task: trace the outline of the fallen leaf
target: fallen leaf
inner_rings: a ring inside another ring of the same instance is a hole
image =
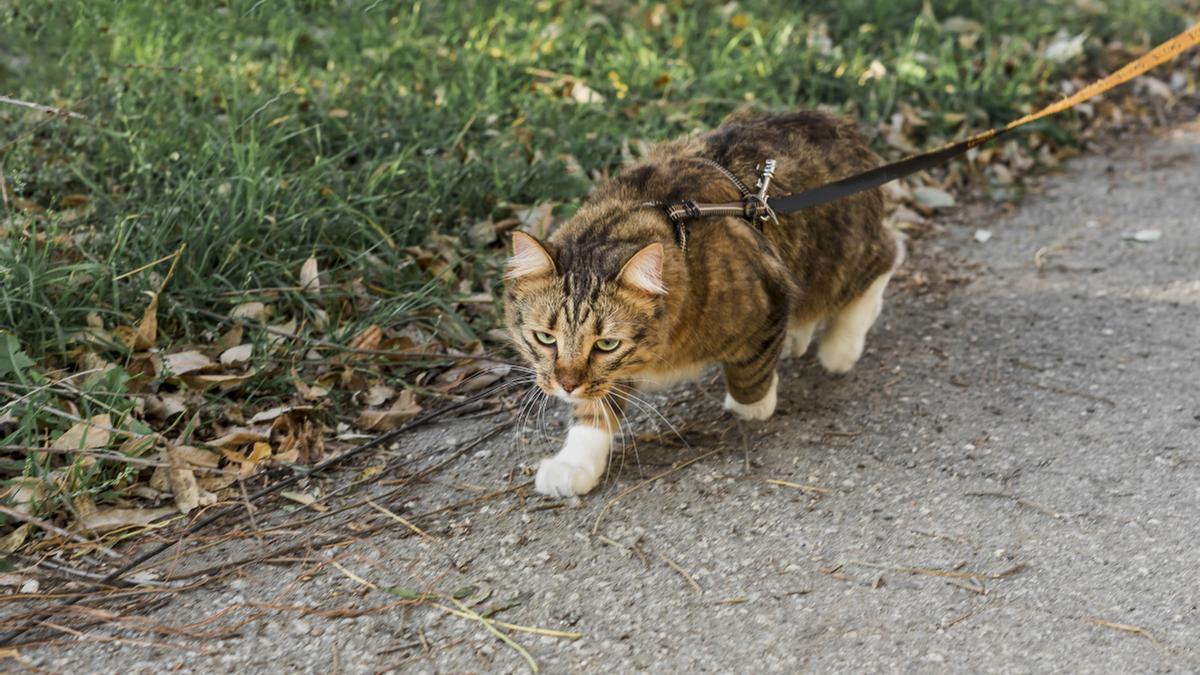
[[[218,448],[233,447],[238,447],[249,444],[268,440],[268,432],[264,429],[257,429],[245,427],[237,427],[227,431],[225,434],[211,441],[205,442],[205,445]]]
[[[135,351],[146,351],[155,345],[157,334],[157,320],[158,294],[154,294],[150,302],[144,311],[142,319],[136,331],[130,336],[130,340],[125,344]]]
[[[125,508],[110,508],[98,510],[77,523],[77,529],[85,531],[104,532],[127,527],[143,527],[158,519],[175,513],[176,509],[168,507],[151,509]]]
[[[356,350],[378,350],[383,337],[382,329],[378,325],[372,324],[358,333],[350,342],[349,347]]]
[[[294,411],[309,411],[313,409],[312,406],[281,406],[263,411],[256,414],[249,420],[249,424],[260,424],[264,422],[272,421],[281,416]]]
[[[362,398],[361,402],[367,406],[376,407],[381,405],[391,398],[395,393],[395,389],[390,386],[382,384],[375,384],[370,386],[366,393]]]
[[[363,410],[353,424],[356,427],[363,430],[384,432],[394,430],[420,413],[421,407],[416,403],[415,396],[411,390],[403,390],[391,407],[385,410]]]
[[[605,97],[581,81],[573,80],[569,83],[570,89],[569,94],[572,100],[582,104],[601,104],[605,102]]]
[[[344,119],[348,117],[350,113],[346,110],[341,108],[333,108],[328,113],[330,117],[337,119]]]
[[[224,349],[229,349],[241,344],[244,334],[244,327],[239,323],[235,323],[230,329],[220,336],[217,342],[218,346]]]
[[[176,446],[171,449],[175,456],[192,466],[206,468],[217,468],[220,461],[220,455],[210,450],[188,446]]]
[[[220,474],[214,475],[210,473],[202,477],[197,479],[198,486],[202,489],[215,493],[228,487],[238,480],[240,473],[238,464],[229,463],[224,466]]]
[[[5,554],[12,553],[22,546],[27,538],[31,528],[30,523],[24,523],[0,539],[0,552]]]
[[[249,361],[253,351],[253,344],[242,344],[225,350],[219,357],[220,363],[225,366],[237,366],[242,365]]]
[[[244,373],[222,374],[191,374],[182,378],[183,382],[189,387],[202,390],[215,386],[224,392],[235,388],[255,375],[257,371],[252,369]]]
[[[77,423],[51,443],[50,448],[58,450],[84,450],[100,448],[107,446],[110,438],[111,418],[108,414],[93,416],[90,420]]]
[[[202,489],[198,485],[193,471],[189,466],[184,453],[178,452],[178,448],[168,448],[166,452],[168,462],[167,477],[170,490],[173,495],[177,509],[185,515],[199,506],[215,503],[216,496]]]
[[[305,293],[315,294],[319,293],[320,289],[318,262],[315,257],[311,257],[302,264],[299,275],[300,287]]]
[[[513,369],[510,365],[472,359],[462,362],[439,375],[434,381],[433,388],[443,392],[456,391],[463,393],[467,393],[481,390],[495,383],[507,375]]]
[[[283,323],[267,326],[270,330],[267,336],[267,340],[270,344],[275,345],[290,339],[296,337],[297,324],[294,318]]]
[[[268,321],[271,315],[270,308],[261,302],[247,302],[236,305],[230,313],[230,316],[236,319],[244,319],[262,322]]]
[[[272,424],[271,441],[276,449],[276,457],[277,461],[305,464],[314,464],[324,457],[324,447],[323,428],[306,413],[294,411],[277,417]]]
[[[216,364],[208,357],[198,351],[191,350],[163,356],[162,367],[167,375],[177,377],[186,374],[213,368]]]
[[[1054,40],[1043,50],[1042,55],[1043,59],[1052,63],[1064,63],[1083,54],[1083,45],[1087,37],[1085,32],[1071,37],[1067,32],[1060,30],[1055,36]]]
[[[187,410],[184,395],[179,393],[167,393],[163,394],[152,395],[145,398],[145,414],[151,418],[160,419],[167,419]]]
[[[923,186],[913,189],[913,195],[918,204],[931,208],[945,208],[954,206],[956,202],[953,196],[949,193],[940,189],[927,186]]]
[[[315,497],[306,493],[291,491],[282,491],[280,496],[296,502],[304,506],[309,506],[318,512],[324,512],[328,511],[328,507],[318,503]]]

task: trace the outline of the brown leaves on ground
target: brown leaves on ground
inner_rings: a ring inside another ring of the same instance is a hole
[[[368,409],[361,412],[354,422],[355,427],[364,431],[385,432],[394,430],[415,417],[421,412],[421,408],[416,402],[416,398],[411,390],[403,390],[389,408],[378,410]]]

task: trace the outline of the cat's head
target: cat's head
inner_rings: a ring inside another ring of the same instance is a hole
[[[664,247],[657,243],[630,250],[605,247],[590,251],[556,250],[521,231],[513,235],[513,255],[508,261],[505,278],[506,322],[515,346],[535,372],[537,385],[546,393],[572,402],[601,399],[618,383],[636,381],[638,373],[650,363],[665,332],[661,328],[667,291],[663,278]]]

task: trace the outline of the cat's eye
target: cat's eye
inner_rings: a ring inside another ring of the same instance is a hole
[[[551,334],[541,331],[534,331],[534,334],[538,342],[544,345],[554,345],[556,342],[556,338]]]
[[[618,348],[620,341],[616,339],[597,339],[594,344],[595,348],[603,352],[611,352]]]

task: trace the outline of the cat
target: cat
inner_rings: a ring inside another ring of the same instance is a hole
[[[731,115],[715,131],[656,145],[647,156],[597,188],[574,215],[542,242],[526,232],[514,232],[504,280],[505,322],[517,350],[528,363],[540,390],[574,405],[574,422],[559,453],[540,462],[534,483],[537,492],[559,498],[586,494],[599,483],[606,470],[621,407],[636,389],[687,379],[712,363],[722,366],[726,389],[724,408],[742,419],[765,420],[776,410],[779,359],[805,354],[817,328],[823,327],[816,358],[831,373],[848,373],[863,352],[865,336],[881,311],[885,286],[904,258],[903,239],[883,225],[883,195],[876,189],[759,224],[740,217],[706,217],[691,221],[681,233],[657,204],[681,200],[710,203],[737,202],[766,159],[778,160],[769,194],[776,196],[811,188],[876,166],[881,161],[849,121],[817,111],[763,114],[744,111]],[[740,188],[725,170],[744,182]]]

